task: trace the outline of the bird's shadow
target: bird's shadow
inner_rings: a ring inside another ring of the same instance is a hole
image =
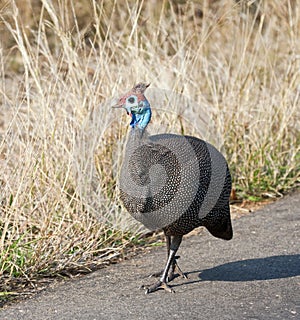
[[[226,281],[239,282],[248,281],[267,280],[294,277],[300,275],[300,257],[299,253],[294,255],[281,255],[262,258],[250,259],[236,261],[227,263],[208,269],[191,271],[186,273],[187,276],[198,273],[199,280],[194,280],[188,281],[179,285],[205,281]]]

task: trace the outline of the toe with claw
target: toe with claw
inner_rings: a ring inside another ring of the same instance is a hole
[[[174,289],[173,289],[165,282],[159,281],[152,285],[146,286],[144,286],[144,285],[140,288],[145,289],[145,294],[148,294],[156,291],[160,289],[164,289],[166,291],[170,293],[175,293]]]

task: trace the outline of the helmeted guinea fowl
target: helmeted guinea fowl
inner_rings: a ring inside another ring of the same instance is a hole
[[[151,118],[151,110],[150,105],[144,94],[149,85],[140,82],[121,98],[115,107],[124,108],[131,117],[131,129],[126,146],[120,177],[120,197],[125,207],[132,216],[152,230],[159,229],[163,230],[166,238],[168,259],[159,281],[149,286],[144,286],[147,294],[161,288],[171,292],[175,291],[166,283],[172,281],[176,268],[180,275],[184,276],[177,263],[176,253],[185,234],[200,226],[205,226],[213,236],[227,240],[231,239],[233,234],[230,216],[229,199],[231,188],[231,177],[226,161],[220,152],[208,143],[195,137],[170,134],[160,134],[151,136],[147,134],[146,128]]]

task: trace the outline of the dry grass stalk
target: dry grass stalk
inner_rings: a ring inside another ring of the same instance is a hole
[[[120,119],[116,119],[110,108],[110,99],[140,80],[151,80],[153,90],[149,89],[149,99],[154,108],[152,130],[180,132],[205,136],[223,146],[232,170],[235,188],[239,197],[277,196],[299,184],[300,158],[299,152],[300,14],[300,8],[292,1],[256,1],[254,7],[227,0],[176,5],[176,1],[90,2],[81,19],[77,18],[80,6],[84,7],[85,1],[55,1],[43,0],[41,7],[35,8],[35,20],[25,8],[22,1],[13,1],[0,8],[1,27],[7,34],[0,49],[1,104],[0,117],[0,184],[1,188],[0,245],[0,275],[6,280],[0,284],[0,291],[9,291],[15,277],[30,280],[40,275],[53,275],[69,269],[88,268],[92,262],[101,263],[119,255],[126,246],[137,240],[136,235],[140,230],[120,207],[116,187],[128,120],[125,115]]]

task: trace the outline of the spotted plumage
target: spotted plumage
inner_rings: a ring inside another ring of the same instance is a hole
[[[119,100],[119,103],[114,107],[123,107],[132,118],[130,125],[132,129],[129,135],[120,177],[120,197],[125,207],[132,216],[151,229],[162,229],[166,237],[168,256],[168,260],[159,281],[153,285],[145,287],[147,293],[155,291],[161,287],[171,292],[174,290],[166,283],[172,280],[176,267],[180,275],[184,276],[177,263],[176,253],[180,245],[183,236],[199,226],[205,226],[213,236],[228,240],[232,239],[232,231],[229,204],[229,198],[231,190],[231,179],[229,170],[225,159],[212,145],[195,137],[170,134],[162,134],[151,136],[147,134],[146,128],[151,118],[151,110],[150,105],[144,94],[148,85],[139,83]]]

